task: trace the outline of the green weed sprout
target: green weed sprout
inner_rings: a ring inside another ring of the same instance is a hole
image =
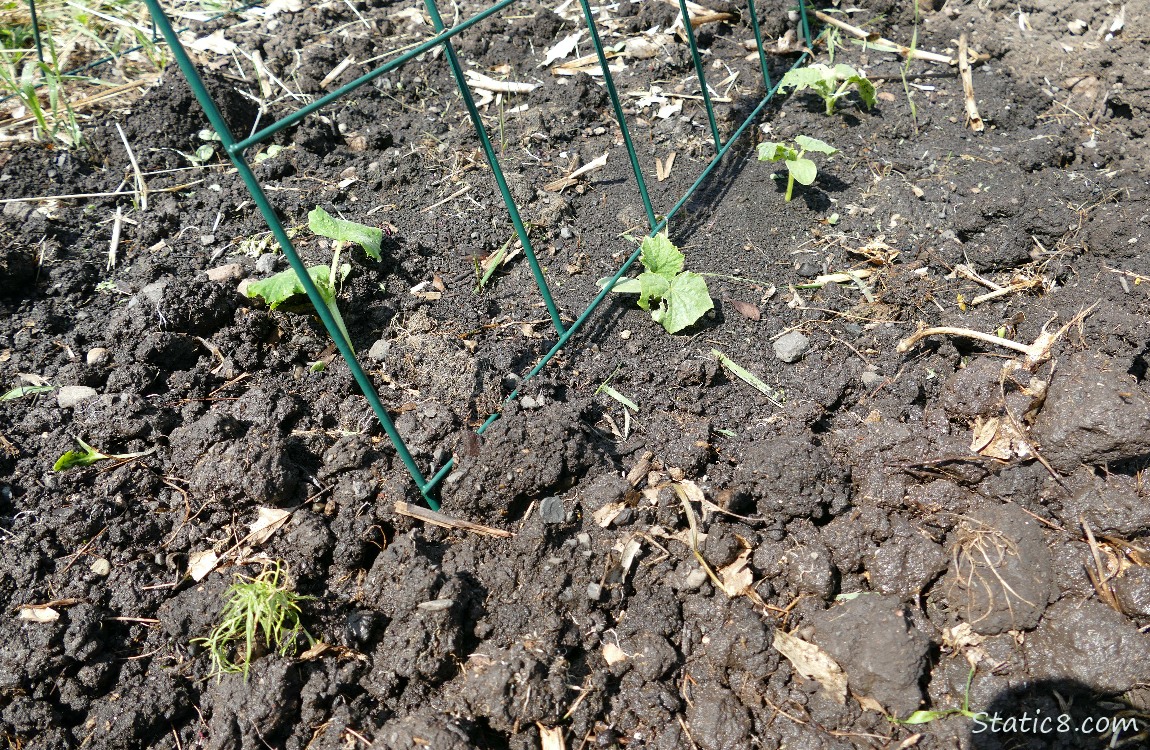
[[[146,451],[121,454],[106,454],[90,445],[80,438],[75,439],[81,450],[69,450],[59,457],[53,466],[53,471],[59,472],[68,470],[77,467],[85,467],[105,459],[119,459],[123,460],[141,457],[152,453],[157,449],[153,448]]]
[[[642,240],[640,261],[646,270],[635,279],[622,279],[612,288],[613,292],[639,294],[638,305],[642,310],[650,310],[653,321],[661,324],[667,332],[673,334],[693,324],[714,306],[704,278],[698,274],[683,270],[685,257],[664,233]],[[600,279],[599,285],[604,287],[609,280]]]
[[[315,598],[291,592],[287,572],[280,561],[275,561],[254,578],[237,575],[235,581],[227,591],[228,600],[221,613],[221,620],[206,638],[193,639],[193,643],[202,644],[208,650],[212,664],[212,674],[218,679],[225,674],[242,673],[246,682],[256,645],[257,637],[261,635],[268,648],[284,656],[294,653],[298,636],[304,636],[312,646],[316,640],[301,626],[299,602]]]
[[[784,161],[788,171],[788,179],[785,200],[789,202],[792,198],[793,186],[796,181],[804,185],[812,185],[817,175],[817,165],[810,159],[804,158],[806,153],[811,152],[823,153],[829,156],[838,153],[837,149],[818,139],[800,135],[794,139],[797,148],[786,143],[776,142],[763,142],[758,145],[758,158],[763,161]]]
[[[308,214],[309,228],[314,234],[335,240],[331,264],[308,267],[307,271],[348,346],[354,352],[349,335],[336,301],[340,285],[350,272],[350,264],[338,264],[342,246],[349,241],[358,244],[368,256],[377,261],[381,260],[382,229],[334,218],[318,206]],[[252,284],[246,290],[247,297],[261,297],[273,311],[287,300],[305,292],[302,281],[292,268]]]
[[[786,73],[779,84],[780,90],[791,88],[796,92],[809,88],[813,90],[823,98],[827,115],[833,115],[837,100],[847,95],[849,89],[852,85],[856,86],[861,99],[868,109],[876,104],[876,91],[872,82],[863,74],[851,66],[841,63],[832,66],[820,63],[790,70]]]

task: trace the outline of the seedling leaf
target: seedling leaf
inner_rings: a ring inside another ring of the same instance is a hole
[[[248,286],[246,293],[249,298],[258,297],[264,300],[273,310],[292,297],[305,293],[302,283],[294,269],[289,269],[263,280],[252,283]],[[307,268],[308,272],[325,302],[330,303],[335,298],[335,292],[330,283],[330,269],[326,264]],[[346,278],[350,271],[350,264],[344,264],[339,268],[341,279]]]
[[[664,234],[659,234],[653,237],[648,237],[643,240],[640,261],[649,272],[663,276],[668,282],[683,270],[685,257]]]
[[[813,183],[817,175],[817,165],[810,159],[800,158],[802,159],[788,160],[785,163],[791,175],[798,182],[803,185],[809,185]]]
[[[76,467],[88,466],[101,460],[111,458],[77,437],[76,442],[81,446],[81,450],[69,450],[59,457],[53,466],[53,471],[60,472]]]
[[[833,147],[821,140],[803,135],[799,135],[795,137],[795,142],[805,151],[813,151],[830,155],[838,154],[838,149]]]
[[[795,158],[797,154],[796,150],[784,143],[770,142],[764,142],[759,144],[758,149],[758,159],[765,161],[776,161]]]
[[[652,318],[663,325],[667,332],[673,334],[693,324],[708,311],[714,308],[704,277],[691,272],[682,272],[675,277],[663,299],[665,305],[658,310],[652,311]]]
[[[650,300],[661,300],[666,296],[671,286],[671,281],[666,277],[658,273],[648,271],[641,274],[638,278],[640,298],[637,305],[644,310],[650,309]]]
[[[345,220],[334,218],[323,209],[318,206],[308,214],[309,228],[314,234],[345,242],[353,242],[361,246],[366,253],[375,260],[381,260],[381,245],[383,237],[383,233],[381,229]]]
[[[28,386],[19,386],[12,389],[0,396],[0,401],[5,401],[12,400],[23,397],[23,396],[49,392],[55,389],[55,386],[47,385],[39,386],[32,385]]]
[[[700,275],[682,270],[686,258],[664,234],[643,239],[640,259],[646,270],[635,279],[619,280],[611,290],[616,292],[640,294],[638,304],[641,309],[650,310],[653,320],[660,323],[670,333],[675,333],[695,323],[701,316],[714,307],[704,279]],[[607,286],[609,279],[600,279],[599,286]],[[657,307],[652,309],[653,303],[657,303]]]

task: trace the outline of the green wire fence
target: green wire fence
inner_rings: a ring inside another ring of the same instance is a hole
[[[525,227],[458,60],[451,39],[518,1],[502,0],[449,28],[445,27],[435,0],[422,0],[436,34],[383,65],[238,141],[209,93],[158,0],[144,0],[153,18],[236,169],[306,292],[320,318],[406,468],[431,508],[440,507],[432,492],[454,466],[450,460],[430,478],[426,478],[394,426],[374,386],[339,329],[246,158],[245,151],[318,110],[434,48],[441,47],[493,175],[558,338],[556,342],[521,380],[519,387],[506,398],[505,405],[518,397],[522,385],[535,376],[559,353],[604,300],[613,287],[641,255],[637,248],[572,323],[565,326]],[[778,86],[772,84],[765,55],[754,0],[746,0],[750,23],[754,33],[765,93],[761,101],[724,143],[721,137],[686,1],[677,1],[716,152],[696,180],[660,220],[656,216],[589,1],[578,0],[600,66],[608,96],[629,157],[632,172],[644,206],[651,236],[661,231],[682,208],[774,96]],[[805,1],[799,1],[804,39],[812,46]],[[476,431],[481,434],[498,419],[499,413],[490,415]],[[793,66],[802,65],[808,54],[804,53]]]

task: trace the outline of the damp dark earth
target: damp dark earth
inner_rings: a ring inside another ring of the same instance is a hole
[[[345,246],[338,303],[353,346],[416,463],[428,477],[453,460],[437,490],[439,517],[427,505],[306,298],[273,309],[244,291],[289,267],[176,65],[84,125],[72,147],[11,136],[0,149],[0,598],[0,736],[7,748],[771,749],[1150,748],[1150,306],[1150,195],[1145,172],[1150,105],[1150,11],[1143,2],[867,1],[809,7],[815,62],[853,65],[877,87],[873,108],[852,87],[829,114],[811,89],[774,96],[670,221],[667,234],[706,283],[715,308],[672,336],[629,294],[611,294],[539,374],[527,376],[558,340],[442,49],[431,50],[290,127],[249,153],[259,180],[307,264],[329,264],[333,246],[307,229],[312,209],[384,230],[380,261]],[[576,319],[651,228],[577,3],[540,5],[524,0],[461,33],[454,45],[565,324]],[[373,0],[276,2],[215,21],[182,20],[194,62],[235,134],[241,138],[435,34],[422,7]],[[668,212],[716,153],[677,3],[626,1],[593,7],[656,215]],[[721,137],[729,138],[765,96],[748,8],[713,0],[690,9]],[[236,587],[271,581],[291,612],[278,641],[212,643]],[[804,48],[797,5],[770,0],[756,4],[772,79],[778,81]],[[757,144],[814,137],[838,149],[787,202],[787,167],[757,159]],[[466,3],[440,8],[449,27],[483,8]],[[88,458],[70,469],[56,463],[70,450]]]

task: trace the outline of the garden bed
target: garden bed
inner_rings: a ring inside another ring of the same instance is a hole
[[[440,490],[444,515],[482,528],[442,527],[400,511],[422,499],[319,322],[305,307],[271,311],[239,290],[286,267],[246,189],[219,151],[200,159],[207,122],[174,65],[129,108],[109,111],[73,151],[20,142],[0,149],[0,198],[117,193],[78,200],[6,201],[0,220],[0,366],[4,388],[41,387],[0,403],[0,587],[9,617],[0,626],[0,731],[11,747],[572,748],[1109,747],[1114,735],[1084,730],[1127,719],[1117,738],[1145,745],[1150,712],[1150,504],[1142,477],[1150,453],[1148,195],[1144,172],[1150,99],[1143,81],[1150,22],[1136,6],[1092,1],[1027,11],[1011,3],[912,5],[870,0],[847,18],[893,41],[953,57],[966,36],[982,132],[972,131],[958,69],[836,39],[834,60],[865,69],[879,91],[873,109],[848,96],[830,117],[810,92],[777,97],[669,224],[669,235],[707,282],[715,310],[672,337],[627,295],[612,295],[537,377],[522,380],[557,339],[522,253],[481,281],[483,263],[514,235],[443,54],[429,53],[275,137],[254,168],[307,263],[328,263],[332,249],[305,229],[313,208],[386,230],[381,262],[354,251],[339,303],[353,343],[410,450],[427,475],[456,458]],[[583,27],[577,8],[520,4],[462,34],[456,47],[466,69],[536,87],[480,106],[560,311],[572,321],[650,228],[597,69],[552,71],[590,48],[545,63],[549,49]],[[194,25],[187,39],[223,39],[196,57],[208,87],[239,137],[369,70],[375,57],[431,36],[422,14],[375,1],[297,6]],[[667,211],[715,154],[686,43],[674,34],[675,5],[622,2],[598,12],[607,46],[620,44],[616,76],[656,212]],[[254,576],[275,559],[286,564],[307,631],[325,646],[256,654],[248,674],[215,675],[204,646],[236,575]],[[745,7],[710,4],[723,18],[697,28],[721,133],[728,136],[764,95]],[[840,149],[787,203],[785,168],[756,160],[756,143],[814,136]],[[78,438],[108,454],[147,453],[56,473],[52,465]],[[759,21],[770,43],[796,28],[785,2],[762,2]],[[1079,731],[1015,732],[1022,717],[1062,715]],[[775,81],[797,57],[770,52]],[[985,731],[963,709],[1004,719]],[[759,391],[714,353],[758,376]],[[558,183],[606,153],[605,165]],[[907,339],[925,326],[953,329]]]

